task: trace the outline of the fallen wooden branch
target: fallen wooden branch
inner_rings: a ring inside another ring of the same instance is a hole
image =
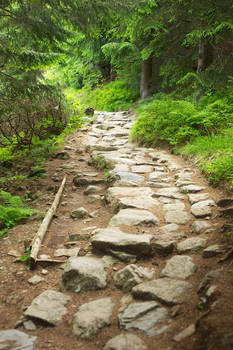
[[[35,268],[37,260],[38,253],[40,249],[41,245],[46,234],[47,230],[54,215],[59,204],[61,196],[63,192],[66,181],[66,176],[65,176],[57,193],[53,202],[41,224],[39,229],[36,234],[31,244],[30,248],[31,250],[29,264],[31,269]]]

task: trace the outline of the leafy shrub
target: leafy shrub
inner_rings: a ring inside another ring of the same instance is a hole
[[[132,131],[131,138],[148,145],[156,145],[160,140],[167,141],[172,145],[176,145],[184,143],[194,137],[207,135],[213,133],[217,133],[220,129],[232,126],[232,120],[233,102],[231,105],[226,98],[218,99],[203,107],[184,100],[174,100],[168,97],[165,97],[159,100],[155,98],[151,102],[144,104],[138,107],[137,112],[138,117]]]
[[[37,211],[32,209],[27,208],[19,196],[12,196],[9,192],[1,191],[0,192],[0,237],[2,237],[8,230],[10,228],[14,226],[21,221],[26,219],[30,216]]]
[[[117,80],[102,87],[99,87],[92,91],[87,87],[82,90],[82,94],[80,96],[80,100],[83,105],[89,106],[97,110],[112,111],[123,110],[127,110],[132,107],[133,104],[139,95],[139,92],[128,85],[127,82],[121,80]]]
[[[218,184],[222,180],[228,180],[233,188],[233,141],[232,143],[233,135],[233,128],[227,130],[223,133],[219,135],[215,135],[205,136],[195,138],[192,142],[187,144],[178,150],[178,152],[188,157],[195,157],[197,161],[199,166],[202,170],[208,177],[210,183],[214,184]]]

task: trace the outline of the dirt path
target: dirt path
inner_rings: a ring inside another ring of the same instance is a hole
[[[232,238],[216,203],[225,196],[208,185],[197,169],[189,166],[181,158],[159,150],[142,148],[127,142],[133,119],[128,113],[95,113],[96,121],[91,127],[84,128],[70,137],[59,154],[47,164],[47,177],[38,180],[38,200],[35,206],[43,211],[47,210],[64,175],[69,179],[60,206],[47,235],[39,256],[54,258],[66,261],[66,255],[74,255],[67,264],[39,264],[34,272],[19,263],[14,263],[15,255],[23,255],[24,247],[33,237],[39,225],[38,220],[14,228],[1,242],[0,263],[1,288],[0,305],[0,330],[9,330],[14,328],[29,335],[35,349],[70,350],[124,349],[138,350],[160,348],[166,350],[177,349],[233,349],[233,307],[231,301],[233,294],[233,267],[231,258],[219,262],[230,250]],[[37,310],[28,308],[35,298],[48,290],[63,293],[50,296],[46,295],[47,300],[39,300]],[[33,284],[27,281],[36,275],[42,280]],[[0,331],[0,349],[3,342],[3,334],[8,340],[8,334]],[[97,171],[93,163],[100,168],[107,165],[108,171]],[[26,309],[28,317],[19,321]],[[9,336],[12,342],[16,335],[9,331]],[[2,349],[15,349],[12,343]],[[33,349],[33,345],[28,345],[28,349]]]

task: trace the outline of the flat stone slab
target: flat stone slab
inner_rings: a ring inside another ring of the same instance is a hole
[[[151,172],[149,176],[149,181],[153,181],[151,182],[155,181],[160,180],[168,174],[167,172],[161,171],[153,171],[155,172]]]
[[[143,195],[143,196],[150,197],[151,197],[154,192],[151,188],[147,187],[128,187],[124,188],[120,187],[112,187],[108,189],[106,193],[106,199],[109,203],[113,204],[116,200],[117,199],[123,197],[135,197],[137,198]]]
[[[114,282],[116,286],[126,293],[131,291],[132,288],[136,285],[143,282],[143,280],[149,280],[153,278],[155,273],[154,269],[149,270],[148,268],[140,267],[134,264],[131,264],[119,271],[114,275]]]
[[[35,344],[34,344],[37,338],[36,336],[31,336],[23,332],[14,329],[10,329],[8,330],[0,330],[0,349],[5,350],[34,350],[35,348]]]
[[[166,203],[163,207],[164,210],[169,211],[176,210],[180,211],[184,211],[185,209],[185,204],[183,202],[179,201],[176,202],[178,203],[167,204]]]
[[[171,233],[173,232],[177,232],[179,229],[179,225],[178,225],[174,223],[170,224],[168,224],[159,228],[159,232],[163,234]]]
[[[205,247],[207,242],[207,240],[203,238],[195,237],[191,237],[177,244],[177,251],[179,254],[186,253],[193,253]]]
[[[134,297],[146,300],[156,300],[160,302],[170,306],[170,305],[181,304],[187,301],[189,295],[193,288],[191,284],[185,281],[177,280],[169,278],[159,278],[161,279],[154,280],[140,284],[136,286],[132,289],[132,293]]]
[[[146,345],[138,336],[128,333],[126,334],[121,334],[109,340],[105,345],[103,349],[104,350],[147,350],[147,346]]]
[[[191,219],[191,215],[186,212],[187,211],[179,210],[169,210],[165,215],[165,219],[167,223],[174,223],[180,225],[184,225],[188,223]]]
[[[191,185],[184,186],[181,188],[181,192],[184,193],[194,193],[199,192],[205,189],[205,187],[203,186],[193,185],[189,184]]]
[[[74,257],[78,255],[80,248],[72,248],[68,249],[64,248],[60,248],[62,249],[57,249],[54,254],[55,257],[67,256],[68,257]]]
[[[205,217],[211,215],[212,213],[211,207],[216,205],[214,201],[212,200],[206,200],[204,201],[198,202],[192,205],[191,208],[191,213],[196,217]]]
[[[109,228],[100,230],[97,234],[92,237],[91,242],[93,248],[98,250],[102,250],[108,252],[108,250],[113,249],[122,251],[137,255],[137,256],[150,254],[151,248],[150,242],[152,238],[152,235],[146,234],[137,235],[135,234],[129,234],[122,232],[118,227]]]
[[[58,324],[62,321],[63,316],[68,312],[65,305],[72,298],[62,293],[51,290],[46,290],[34,299],[31,304],[24,313],[25,316],[35,318],[54,326]]]
[[[167,261],[165,268],[161,271],[160,276],[160,277],[164,277],[175,278],[185,279],[191,276],[195,273],[197,269],[196,265],[192,262],[192,258],[188,256],[180,256],[178,255],[173,257]]]
[[[140,197],[123,197],[118,199],[117,204],[117,208],[130,208],[145,209],[145,210],[154,208],[159,205],[158,201],[148,196],[141,195]]]
[[[140,175],[135,174],[130,172],[122,171],[113,171],[115,172],[111,172],[111,174],[114,178],[123,180],[132,181],[138,183],[142,182],[144,181],[144,177]]]
[[[34,285],[35,285],[45,280],[44,278],[38,275],[34,275],[34,276],[29,279],[28,278],[28,283]]]
[[[144,173],[149,173],[153,171],[153,167],[148,165],[138,165],[136,166],[132,166],[131,169],[132,172],[135,173],[143,174]]]
[[[119,320],[120,329],[131,330],[137,330],[148,336],[154,336],[161,333],[169,327],[163,328],[165,327],[159,327],[159,324],[168,317],[168,311],[164,307],[160,307],[158,303],[154,301],[147,301],[149,302],[132,303],[125,309],[123,313],[119,314],[118,318]]]
[[[196,220],[193,224],[192,226],[195,233],[199,233],[203,230],[210,228],[211,228],[211,224],[207,221],[201,220]]]
[[[110,321],[113,310],[115,304],[113,303],[111,298],[104,298],[102,299],[98,299],[82,305],[78,310],[78,312],[74,315],[73,328],[73,333],[80,338],[85,339],[89,339],[98,333],[100,329],[110,325]]]
[[[199,193],[197,194],[189,194],[188,197],[190,203],[193,204],[197,203],[198,202],[203,201],[208,199],[209,195],[208,193]]]
[[[134,209],[123,209],[119,211],[119,213],[112,217],[109,223],[109,227],[114,227],[122,225],[134,226],[138,226],[155,225],[159,223],[159,219],[154,215],[150,212],[146,210]]]
[[[101,259],[90,257],[70,257],[65,265],[65,267],[62,276],[62,283],[65,289],[70,290],[77,293],[92,290],[104,289],[107,284],[106,280],[107,276],[104,263]]]
[[[157,192],[153,194],[153,197],[166,197],[174,199],[179,199],[183,200],[185,197],[181,194],[179,193],[179,189],[176,187],[166,187],[168,188],[164,188],[157,190]]]

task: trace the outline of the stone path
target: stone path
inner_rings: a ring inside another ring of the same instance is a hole
[[[200,266],[204,260],[223,252],[220,246],[211,240],[211,233],[217,229],[215,215],[217,209],[215,201],[209,193],[210,189],[203,185],[203,179],[199,181],[194,170],[184,167],[178,162],[176,157],[164,151],[158,151],[137,146],[128,142],[130,130],[133,124],[133,119],[127,112],[109,113],[95,112],[95,121],[85,140],[86,151],[90,153],[91,161],[98,166],[104,166],[109,170],[106,174],[110,185],[105,194],[105,200],[112,210],[112,217],[105,229],[94,229],[90,237],[92,252],[78,257],[79,249],[68,249],[59,253],[70,257],[64,267],[60,292],[48,290],[39,295],[26,310],[24,314],[28,321],[40,320],[47,324],[56,326],[67,312],[66,305],[72,298],[72,294],[86,293],[88,302],[82,304],[74,315],[70,331],[79,339],[85,339],[92,344],[95,336],[114,323],[118,323],[118,335],[108,339],[103,350],[150,350],[148,339],[153,339],[162,334],[170,334],[180,306],[188,304],[193,297],[198,301],[198,287],[202,297],[207,303],[216,292],[216,287],[212,282],[215,275],[209,277],[199,286],[201,279],[195,277]],[[87,177],[77,176],[73,180],[74,186],[81,187],[90,202],[100,199],[99,193],[101,184],[93,177],[90,182]],[[195,333],[195,324],[184,324],[182,328],[173,330],[174,342],[179,342]],[[70,214],[78,220],[88,217],[88,212],[83,208],[78,208]],[[25,336],[26,347],[17,347],[17,349],[33,349],[34,338]],[[118,305],[110,294],[114,288],[123,294]],[[94,291],[109,290],[108,296],[95,298]],[[7,336],[7,332],[0,331],[0,349]],[[121,268],[114,267],[120,260]],[[173,349],[170,347],[163,347],[164,350]],[[23,335],[19,342],[24,341]]]

